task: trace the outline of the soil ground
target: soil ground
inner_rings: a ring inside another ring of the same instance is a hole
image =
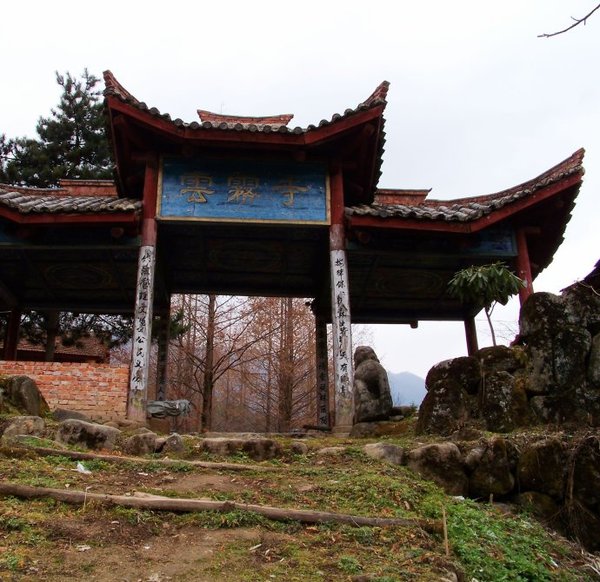
[[[259,464],[269,471],[257,471],[249,458],[233,459],[248,468],[240,471],[179,465],[161,466],[152,457],[129,463],[83,461],[92,474],[78,473],[75,461],[62,456],[39,456],[30,450],[0,447],[0,481],[25,485],[131,496],[139,492],[172,497],[215,499],[370,516],[441,520],[443,507],[448,515],[449,535],[447,555],[443,536],[414,527],[371,528],[329,524],[302,524],[294,521],[276,522],[245,512],[174,513],[95,505],[75,506],[47,499],[27,500],[0,497],[0,581],[53,581],[74,580],[118,582],[209,581],[369,581],[373,582],[467,580],[489,582],[497,580],[598,580],[599,561],[571,543],[547,531],[526,516],[508,516],[498,507],[449,498],[434,485],[418,478],[407,469],[373,460],[362,453],[362,443],[331,438],[310,441],[308,455],[292,455]],[[344,452],[327,456],[316,454],[319,447],[344,445]],[[204,458],[200,460],[232,462],[232,458]]]

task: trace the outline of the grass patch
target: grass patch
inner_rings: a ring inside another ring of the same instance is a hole
[[[555,558],[559,557],[561,552],[541,526],[523,516],[508,516],[467,500],[448,505],[448,532],[450,544],[453,552],[460,560],[468,575],[479,580],[527,582],[541,582],[559,580],[575,580],[582,579],[570,573],[557,571]]]

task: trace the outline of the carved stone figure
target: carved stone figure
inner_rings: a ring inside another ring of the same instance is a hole
[[[389,383],[386,371],[379,361],[373,349],[368,346],[358,346],[354,354],[354,396],[355,406],[354,423],[389,419],[393,406]]]

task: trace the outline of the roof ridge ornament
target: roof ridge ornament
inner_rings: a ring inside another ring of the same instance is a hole
[[[370,107],[381,104],[387,104],[387,94],[389,89],[390,83],[384,80],[379,85],[375,90],[361,105],[366,105],[364,106]]]
[[[267,125],[274,126],[287,126],[294,116],[293,114],[283,114],[268,116],[241,116],[216,113],[198,108],[197,112],[201,122],[209,122],[213,124],[227,123],[228,124],[240,124],[246,127],[252,125],[263,126]]]

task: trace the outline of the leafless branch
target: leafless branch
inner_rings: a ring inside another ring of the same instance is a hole
[[[538,38],[548,38],[556,36],[564,33],[570,30],[583,23],[585,25],[588,18],[596,11],[600,8],[600,3],[594,7],[588,14],[581,18],[571,17],[574,22],[569,26],[562,30],[556,32],[550,33],[545,33],[538,35]]]

